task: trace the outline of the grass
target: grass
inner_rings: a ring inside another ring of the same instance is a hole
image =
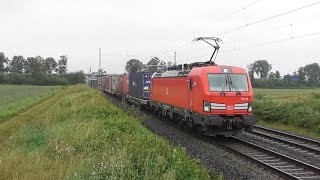
[[[61,87],[57,86],[37,86],[15,85],[0,85],[0,123],[1,123],[19,113],[25,110],[31,106],[40,102],[44,99],[49,97],[56,93],[59,88]]]
[[[185,149],[171,145],[164,139],[154,134],[142,125],[141,121],[121,110],[105,99],[99,92],[84,85],[69,87],[28,110],[20,115],[16,116],[0,125],[0,179],[210,179],[209,172],[196,160],[188,159]]]
[[[255,89],[254,113],[258,120],[258,124],[269,127],[277,129],[296,133],[320,139],[320,89]]]
[[[312,97],[313,94],[317,94],[320,93],[320,89],[318,88],[314,89],[254,89],[255,96],[256,95],[262,95],[274,100],[279,100],[284,101],[288,100],[290,101],[295,100],[299,100],[304,99],[310,97]]]

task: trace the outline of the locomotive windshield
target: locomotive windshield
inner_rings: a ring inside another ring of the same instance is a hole
[[[223,91],[225,92],[230,91],[248,91],[248,86],[247,75],[245,74],[208,74],[208,78],[210,89],[210,91]]]

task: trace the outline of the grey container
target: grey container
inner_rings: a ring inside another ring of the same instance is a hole
[[[129,88],[128,95],[134,97],[145,100],[149,100],[149,97],[151,77],[153,73],[147,72],[137,72],[135,73],[133,72],[129,74]]]

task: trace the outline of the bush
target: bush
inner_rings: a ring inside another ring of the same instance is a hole
[[[288,124],[316,131],[319,131],[320,127],[320,109],[319,111],[320,103],[320,94],[314,93],[309,97],[305,99],[301,99],[297,101],[293,100],[281,102],[276,100],[272,100],[265,97],[261,98],[260,94],[254,101],[254,113],[257,118],[264,121],[269,122],[279,122],[284,124]]]

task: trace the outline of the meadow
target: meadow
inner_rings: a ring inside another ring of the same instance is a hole
[[[16,85],[0,85],[0,123],[3,122],[13,116],[25,110],[31,106],[40,102],[44,99],[49,97],[58,91],[62,87],[58,86],[38,86]]]
[[[320,89],[254,89],[254,113],[258,120],[258,124],[290,132],[294,132],[300,134],[320,139]]]
[[[208,170],[201,165],[199,161],[190,159],[187,155],[185,149],[171,145],[164,139],[154,134],[144,126],[141,121],[125,112],[106,100],[102,93],[83,85],[70,86],[19,115],[18,115],[5,122],[0,124],[0,179],[210,179]]]

